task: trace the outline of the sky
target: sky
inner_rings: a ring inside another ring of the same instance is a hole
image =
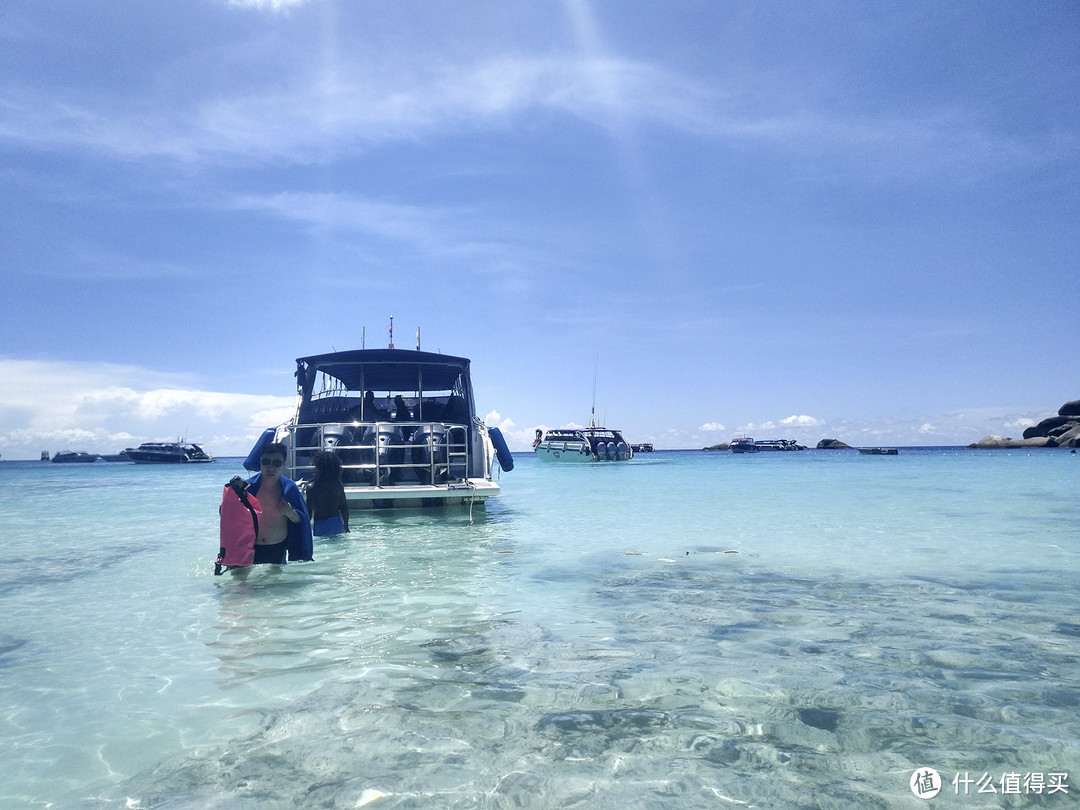
[[[12,460],[67,449],[109,453],[143,441],[188,438],[218,456],[245,455],[262,429],[287,420],[293,407],[295,357],[386,344],[392,315],[395,346],[436,351],[471,358],[478,412],[522,452],[537,429],[599,421],[658,448],[701,448],[742,435],[867,445],[964,445],[989,434],[1014,436],[1080,394],[1078,292],[1080,225],[1080,3],[1047,1],[759,2],[752,0],[566,0],[433,3],[326,0],[7,0],[0,12],[0,453]]]

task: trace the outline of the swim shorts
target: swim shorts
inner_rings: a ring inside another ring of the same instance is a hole
[[[258,544],[254,545],[255,553],[253,564],[285,564],[286,541],[275,544]]]
[[[340,516],[335,516],[328,518],[314,521],[313,532],[314,536],[329,536],[346,533],[343,520]]]

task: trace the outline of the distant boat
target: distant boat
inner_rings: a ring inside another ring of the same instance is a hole
[[[593,425],[583,428],[569,428],[549,429],[545,433],[538,429],[534,449],[540,459],[564,462],[623,461],[632,459],[634,452],[618,430]]]
[[[104,461],[111,462],[128,462],[132,461],[126,450],[116,454],[110,454],[102,455],[101,457]]]
[[[99,454],[94,454],[83,451],[68,451],[57,452],[50,460],[54,463],[93,463],[99,458]]]
[[[654,447],[652,443],[636,443],[631,445],[631,448],[635,453],[640,452],[654,452]]]
[[[41,451],[40,460],[43,461],[50,461],[50,453],[46,450]]]
[[[887,448],[875,447],[873,448],[858,448],[859,454],[870,455],[898,455],[898,448]]]
[[[595,425],[596,371],[594,366],[593,401],[588,427],[550,429],[545,432],[538,427],[533,445],[538,458],[549,461],[568,462],[588,462],[627,461],[633,457],[634,450],[618,430]]]
[[[807,450],[806,446],[797,444],[794,440],[788,439],[755,440],[749,437],[736,437],[731,441],[730,446],[732,453],[751,453],[773,451],[798,451]]]
[[[204,463],[213,462],[214,458],[210,455],[199,445],[182,442],[149,442],[141,444],[138,448],[128,448],[123,452],[129,459],[137,464],[171,464]]]

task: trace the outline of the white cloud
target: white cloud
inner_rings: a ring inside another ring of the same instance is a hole
[[[1003,426],[1007,428],[1024,429],[1034,426],[1038,422],[1034,419],[1028,418],[1020,418],[1003,423]]]
[[[36,458],[41,450],[80,449],[107,454],[144,441],[183,438],[207,443],[210,427],[218,434],[237,437],[227,445],[206,447],[214,455],[243,455],[260,430],[284,422],[292,413],[293,397],[285,397],[208,391],[189,386],[182,375],[168,375],[127,365],[16,360],[0,358],[0,378],[17,382],[0,390],[0,450],[5,458]]]
[[[740,432],[745,434],[754,432],[775,430],[777,426],[773,421],[767,421],[762,423],[748,423],[740,427]]]
[[[283,9],[304,4],[310,0],[228,0],[228,5],[232,7],[260,10],[280,11]]]
[[[781,420],[781,424],[786,426],[803,427],[816,427],[823,426],[825,422],[814,417],[806,415],[793,415]]]
[[[712,432],[726,431],[726,427],[720,422],[710,422],[702,425],[697,429],[701,431]]]

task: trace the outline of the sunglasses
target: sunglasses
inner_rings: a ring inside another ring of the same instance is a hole
[[[261,465],[263,466],[282,467],[284,463],[284,459],[264,457],[261,460]]]

